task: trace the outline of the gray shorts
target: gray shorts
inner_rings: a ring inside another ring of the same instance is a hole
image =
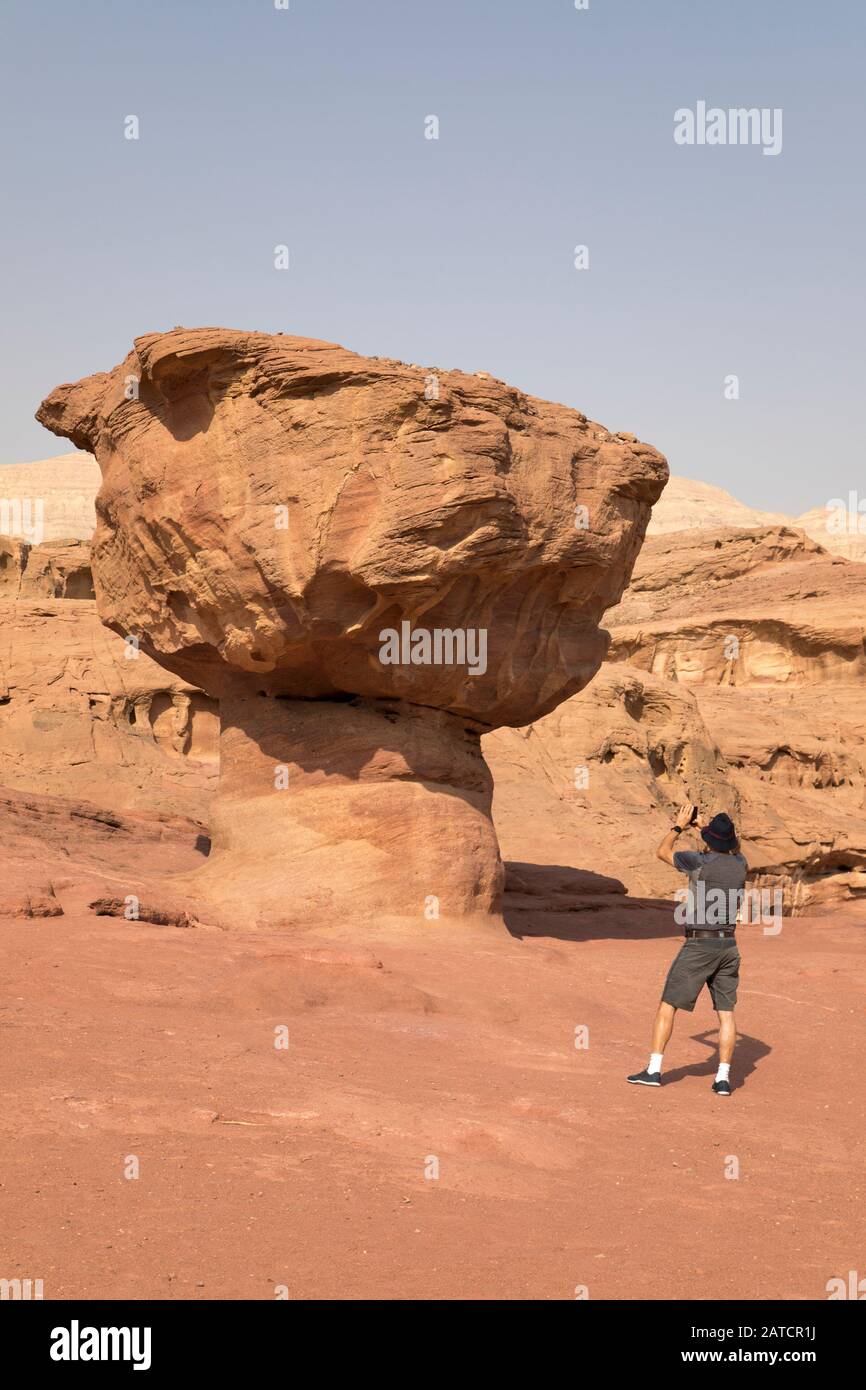
[[[690,937],[684,944],[671,965],[662,994],[662,1000],[676,1008],[691,1012],[704,985],[708,987],[716,1011],[732,1011],[736,1003],[739,978],[740,954],[735,941],[729,944],[718,938],[708,941]]]

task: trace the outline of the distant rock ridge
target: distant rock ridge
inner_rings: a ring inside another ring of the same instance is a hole
[[[654,505],[647,532],[648,536],[692,529],[717,530],[729,528],[764,530],[769,527],[780,526],[798,528],[827,549],[850,559],[866,560],[866,515],[859,517],[847,508],[844,518],[828,511],[826,506],[816,506],[798,517],[749,507],[718,486],[672,475],[659,501]],[[45,498],[47,523],[43,540],[91,539],[95,525],[95,499],[102,477],[91,453],[79,451],[32,463],[0,466],[0,498],[21,497],[41,497]]]
[[[95,498],[101,481],[97,462],[89,452],[66,454],[28,463],[0,465],[0,536],[23,539],[39,544],[44,541],[90,540],[96,523]]]
[[[866,560],[866,514],[850,509],[851,498],[827,499],[827,504],[813,508],[797,517],[750,508],[719,487],[673,475],[659,502],[655,505],[648,529],[648,536],[695,529],[716,530],[731,528],[764,530],[769,527],[784,526],[797,528],[830,551],[850,559]],[[832,501],[841,505],[827,505]]]

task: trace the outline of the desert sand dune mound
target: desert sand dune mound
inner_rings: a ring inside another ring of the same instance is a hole
[[[423,923],[431,902],[444,918],[498,917],[502,872],[490,812],[491,782],[478,745],[482,730],[537,719],[590,681],[608,645],[599,619],[622,593],[668,471],[661,455],[628,435],[613,436],[573,410],[531,398],[485,374],[428,371],[311,340],[213,329],[144,336],[116,369],[55,390],[38,411],[43,424],[95,453],[103,474],[92,560],[99,614],[118,634],[135,634],[150,657],[221,702],[220,789],[214,809],[212,858],[190,890],[222,923],[279,926],[350,913],[407,916]]]

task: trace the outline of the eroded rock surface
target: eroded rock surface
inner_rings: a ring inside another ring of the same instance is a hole
[[[757,530],[690,531],[647,538],[623,602],[605,618],[613,634],[609,659],[590,687],[523,731],[501,730],[484,740],[496,785],[494,813],[505,856],[546,866],[533,880],[537,907],[566,910],[559,865],[575,865],[618,878],[631,894],[669,897],[681,880],[654,857],[655,846],[684,800],[696,800],[705,816],[725,809],[737,820],[752,870],[751,885],[781,891],[787,911],[866,895],[866,631],[866,566],[829,554],[804,534],[787,526]],[[595,895],[573,892],[572,907],[587,907]]]
[[[129,357],[114,370],[55,390],[38,411],[44,425],[96,454],[103,476],[92,555],[99,614],[117,633],[135,636],[153,659],[222,702],[222,773],[209,866],[183,889],[197,894],[225,924],[277,926],[334,912],[456,917],[497,914],[502,874],[489,812],[491,787],[477,742],[483,730],[538,719],[588,683],[605,654],[601,614],[619,599],[668,471],[661,455],[629,436],[612,435],[574,410],[539,401],[487,376],[426,370],[309,340],[206,328],[140,337]]]
[[[0,600],[30,599],[41,597],[79,599],[94,599],[94,593],[90,561],[90,549],[87,541],[75,540],[48,542],[37,545],[0,535]]]
[[[798,532],[783,528],[761,532],[689,532],[649,538],[632,587],[616,611],[609,660],[622,660],[685,684],[730,686],[859,684],[866,675],[863,620],[866,613],[866,567],[829,554]]]
[[[91,587],[86,543],[17,547],[22,564],[16,565],[15,543],[0,541],[0,561],[7,554],[11,563],[0,574],[0,788],[83,799],[98,807],[205,818],[218,763],[219,721],[217,703],[100,624],[93,599],[71,597]]]
[[[495,782],[494,815],[505,858],[545,867],[535,873],[531,886],[540,905],[553,899],[568,910],[585,909],[587,893],[595,900],[598,890],[574,883],[570,902],[560,883],[563,867],[573,866],[616,881],[634,897],[667,897],[676,885],[672,871],[655,859],[654,848],[687,796],[700,804],[705,813],[724,805],[740,817],[740,799],[723,756],[704,721],[691,691],[628,666],[606,664],[589,687],[547,716],[522,730],[502,729],[484,737],[484,748]]]

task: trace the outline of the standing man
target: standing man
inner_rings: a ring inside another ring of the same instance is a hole
[[[697,819],[697,807],[683,806],[677,821],[658,846],[657,857],[688,876],[689,883],[685,916],[685,942],[670,967],[654,1024],[650,1060],[646,1069],[627,1078],[631,1084],[660,1086],[663,1055],[673,1029],[677,1009],[693,1010],[701,989],[707,984],[719,1021],[719,1066],[712,1088],[714,1094],[728,1096],[731,1092],[729,1075],[736,1037],[734,1013],[739,975],[740,957],[734,933],[749,865],[741,854],[734,824],[726,813],[717,814],[699,831],[708,849],[701,851],[673,851],[677,837]]]

